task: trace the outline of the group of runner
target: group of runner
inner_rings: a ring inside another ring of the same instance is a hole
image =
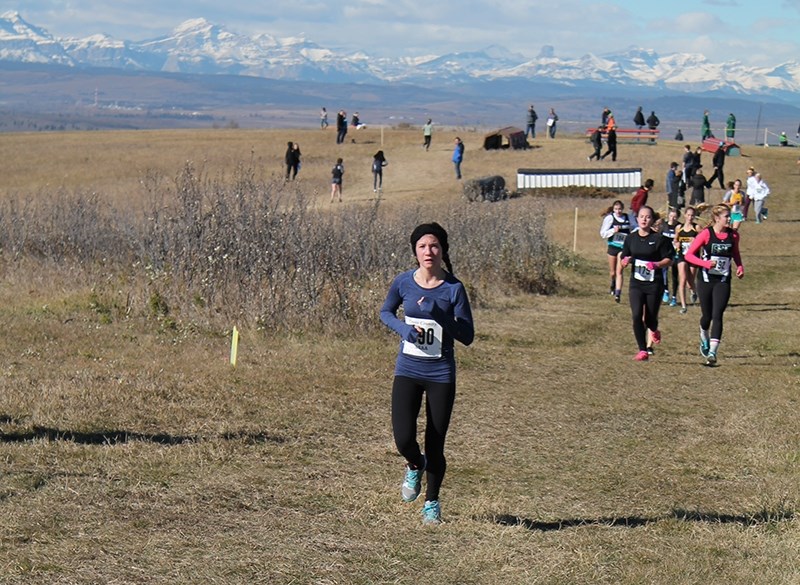
[[[391,418],[395,445],[406,463],[400,488],[401,500],[413,503],[422,492],[423,478],[426,482],[422,519],[424,524],[439,524],[442,520],[439,494],[446,469],[444,446],[456,395],[455,340],[469,346],[475,335],[470,305],[465,286],[455,277],[449,255],[448,233],[437,223],[426,223],[415,227],[409,239],[416,266],[393,279],[380,313],[381,321],[400,336],[391,395]],[[647,361],[662,338],[658,322],[661,304],[680,305],[680,313],[687,313],[687,289],[691,294],[691,301],[700,303],[699,348],[707,366],[716,365],[723,329],[723,315],[730,299],[732,275],[743,278],[744,270],[739,250],[739,231],[732,226],[732,207],[723,203],[713,206],[705,226],[698,226],[698,214],[692,206],[684,209],[682,221],[680,210],[671,208],[663,221],[640,197],[635,217],[626,213],[624,205],[619,199],[604,213],[600,233],[607,242],[610,293],[620,303],[624,268],[631,266],[629,293],[633,331],[637,346],[636,361]],[[426,417],[423,449],[417,439],[417,425],[424,398]]]
[[[744,272],[739,249],[738,222],[729,204],[722,203],[711,207],[711,217],[702,228],[696,223],[697,211],[692,207],[686,207],[682,223],[679,209],[670,208],[666,219],[661,219],[649,205],[641,205],[634,217],[625,213],[624,204],[618,200],[604,213],[599,235],[606,240],[611,293],[619,304],[623,282],[623,270],[631,266],[629,293],[634,337],[638,346],[635,361],[646,361],[655,353],[654,346],[660,343],[659,314],[661,305],[680,306],[680,314],[687,314],[687,288],[691,293],[691,302],[700,302],[700,352],[708,366],[715,366],[723,329],[723,315],[730,298],[732,274],[742,279]]]

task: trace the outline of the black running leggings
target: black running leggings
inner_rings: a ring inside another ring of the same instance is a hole
[[[445,440],[455,399],[455,383],[445,383],[420,380],[396,375],[392,390],[392,423],[395,442],[399,452],[410,464],[421,465],[422,459],[420,447],[417,441],[417,422],[424,392],[426,404],[425,454],[427,459],[426,478],[426,500],[438,500],[440,489],[446,469],[444,450]]]
[[[661,305],[664,288],[660,283],[653,283],[645,287],[640,287],[632,281],[629,291],[629,296],[632,314],[632,322],[634,335],[640,351],[647,350],[646,328],[652,331],[658,330],[658,313]]]
[[[710,330],[710,339],[721,340],[723,329],[723,315],[729,301],[731,292],[731,285],[730,281],[711,280],[707,283],[699,274],[696,284],[697,292],[701,308],[700,328],[704,330]]]

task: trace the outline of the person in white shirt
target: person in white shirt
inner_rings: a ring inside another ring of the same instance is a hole
[[[755,173],[754,180],[753,191],[750,197],[754,202],[756,217],[756,223],[761,223],[761,221],[767,218],[767,211],[764,205],[766,198],[770,195],[770,190],[766,182],[762,178],[760,173]]]

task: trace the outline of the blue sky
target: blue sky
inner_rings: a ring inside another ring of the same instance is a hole
[[[593,2],[584,0],[564,0],[545,2],[534,0],[504,0],[497,2],[470,0],[293,0],[286,2],[263,0],[238,0],[234,2],[199,0],[0,0],[0,12],[18,11],[29,23],[43,27],[56,36],[84,36],[102,32],[121,39],[141,40],[166,34],[184,20],[201,17],[241,34],[267,33],[280,37],[303,35],[323,46],[365,51],[380,56],[414,56],[476,50],[495,44],[534,58],[545,44],[553,46],[558,57],[578,57],[589,52],[600,55],[634,46],[654,50],[661,54],[676,52],[699,52],[713,61],[738,60],[750,65],[774,65],[790,60],[800,60],[800,0],[690,0]]]

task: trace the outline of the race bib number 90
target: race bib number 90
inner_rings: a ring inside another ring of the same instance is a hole
[[[404,321],[408,324],[421,328],[423,330],[418,333],[417,339],[413,342],[403,341],[403,353],[411,356],[434,359],[442,357],[442,345],[443,331],[442,326],[433,320],[413,318],[406,316]]]
[[[640,281],[647,282],[653,282],[655,277],[655,270],[649,270],[647,267],[648,262],[642,260],[636,259],[634,264],[633,275],[635,279]]]

